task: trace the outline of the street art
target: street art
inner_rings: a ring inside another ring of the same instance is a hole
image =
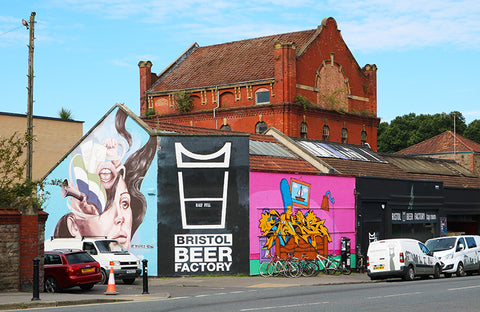
[[[331,254],[339,255],[341,251],[341,237],[350,238],[355,247],[355,213],[353,192],[355,183],[353,178],[343,177],[292,175],[276,173],[251,172],[250,177],[250,235],[251,239],[250,246],[251,274],[258,274],[258,265],[263,261],[268,261],[271,254],[284,258],[292,254],[299,258],[303,256],[313,258],[318,254],[326,255]]]
[[[186,275],[248,273],[248,238],[243,229],[248,228],[248,137],[222,136],[180,136],[170,135],[161,138],[162,149],[159,155],[158,188],[161,195],[158,199],[158,222],[159,262],[158,270],[161,275]]]
[[[279,214],[276,210],[267,210],[262,213],[259,226],[263,235],[267,238],[266,242],[262,248],[271,250],[277,239],[282,246],[286,246],[292,238],[298,247],[301,240],[310,245],[317,252],[317,237],[325,237],[329,243],[331,239],[328,229],[324,225],[325,220],[321,220],[316,216],[314,212],[310,210],[304,213],[300,209],[293,215],[292,208],[292,204],[300,202],[299,206],[304,207],[308,207],[308,203],[305,199],[309,193],[310,184],[303,183],[293,178],[291,188],[289,188],[287,179],[282,179],[280,183],[280,187],[285,207],[283,213]]]
[[[60,189],[63,200],[63,205],[67,207],[67,213],[60,217],[53,230],[53,237],[60,238],[99,236],[118,240],[126,249],[130,249],[133,236],[142,222],[146,213],[147,205],[145,197],[140,188],[155,155],[157,146],[156,137],[152,136],[142,140],[127,130],[126,123],[128,116],[125,111],[118,109],[115,115],[108,116],[99,128],[95,130],[73,150],[71,154],[64,162],[67,170],[57,175],[64,181]],[[58,214],[58,209],[53,215]]]

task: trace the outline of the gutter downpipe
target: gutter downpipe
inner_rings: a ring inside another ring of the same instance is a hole
[[[213,118],[215,119],[216,127],[215,129],[218,129],[218,120],[216,118],[216,109],[218,109],[220,104],[219,99],[219,95],[218,86],[219,85],[215,86],[217,101],[217,105],[218,106],[214,107],[213,112]]]

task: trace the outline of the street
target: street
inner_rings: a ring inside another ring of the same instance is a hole
[[[94,305],[71,306],[50,309],[57,311],[89,311],[101,309],[105,312],[113,311],[117,312],[126,311],[196,311],[200,312],[235,311],[241,312],[254,311],[433,311],[438,312],[449,311],[478,311],[480,303],[478,294],[480,290],[480,275],[462,278],[420,279],[410,282],[405,282],[397,279],[376,283],[289,287],[244,287],[223,289],[220,284],[218,289],[186,289],[183,295],[161,300],[153,298],[128,302]],[[42,309],[31,309],[36,312]]]

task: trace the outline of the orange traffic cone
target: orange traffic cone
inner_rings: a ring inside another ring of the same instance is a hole
[[[111,267],[110,270],[108,282],[108,286],[106,291],[105,294],[108,295],[115,295],[117,294],[115,286],[115,280],[114,276],[113,267]]]

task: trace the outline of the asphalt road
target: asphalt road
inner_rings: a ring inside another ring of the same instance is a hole
[[[49,308],[49,311],[92,311],[99,310],[103,312],[142,311],[192,311],[201,312],[234,311],[238,312],[261,311],[340,311],[433,311],[438,312],[465,311],[480,311],[480,275],[462,278],[416,280],[411,282],[393,280],[386,282],[357,284],[291,287],[238,288],[201,290],[191,291],[183,296],[160,300],[154,298],[147,300],[97,305],[72,306],[61,308]],[[39,311],[42,309],[31,309],[28,311]]]

